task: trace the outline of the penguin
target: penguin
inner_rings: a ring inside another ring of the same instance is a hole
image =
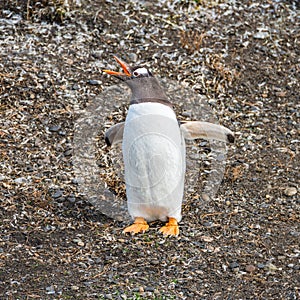
[[[135,234],[144,232],[149,229],[148,223],[158,220],[166,223],[159,231],[166,236],[179,236],[179,223],[182,217],[181,212],[184,190],[184,184],[186,164],[185,139],[190,140],[202,138],[234,143],[234,135],[232,131],[225,127],[207,122],[195,121],[178,122],[172,105],[155,76],[144,66],[131,66],[119,58],[114,56],[115,61],[122,67],[122,72],[103,70],[106,74],[111,75],[126,83],[131,90],[131,98],[125,122],[114,125],[105,132],[105,140],[108,147],[122,142],[122,150],[125,173],[126,194],[128,211],[133,220],[133,224],[125,228],[122,232]]]

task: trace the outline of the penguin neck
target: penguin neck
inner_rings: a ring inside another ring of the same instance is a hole
[[[133,79],[127,82],[127,83],[131,89],[132,94],[131,97],[130,105],[148,102],[160,103],[168,106],[172,108],[173,108],[171,103],[168,99],[164,91],[155,77],[142,77],[144,78],[139,78]]]

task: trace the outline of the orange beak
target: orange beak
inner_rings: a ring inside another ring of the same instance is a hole
[[[115,55],[114,58],[119,64],[122,68],[124,72],[125,73],[119,72],[108,70],[104,70],[102,71],[110,75],[119,76],[131,76],[130,69],[131,69],[128,64],[123,61],[117,57]]]

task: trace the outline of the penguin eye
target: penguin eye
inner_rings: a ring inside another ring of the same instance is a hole
[[[137,77],[139,76],[139,73],[136,71],[134,71],[133,74],[136,78]]]
[[[147,69],[143,67],[144,68],[139,68],[134,71],[133,74],[134,77],[145,76],[149,75],[149,73]]]

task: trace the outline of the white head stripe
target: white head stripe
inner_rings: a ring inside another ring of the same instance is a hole
[[[144,67],[142,67],[137,69],[134,71],[134,75],[136,71],[137,72],[139,76],[140,75],[147,75],[148,74],[148,70]]]

